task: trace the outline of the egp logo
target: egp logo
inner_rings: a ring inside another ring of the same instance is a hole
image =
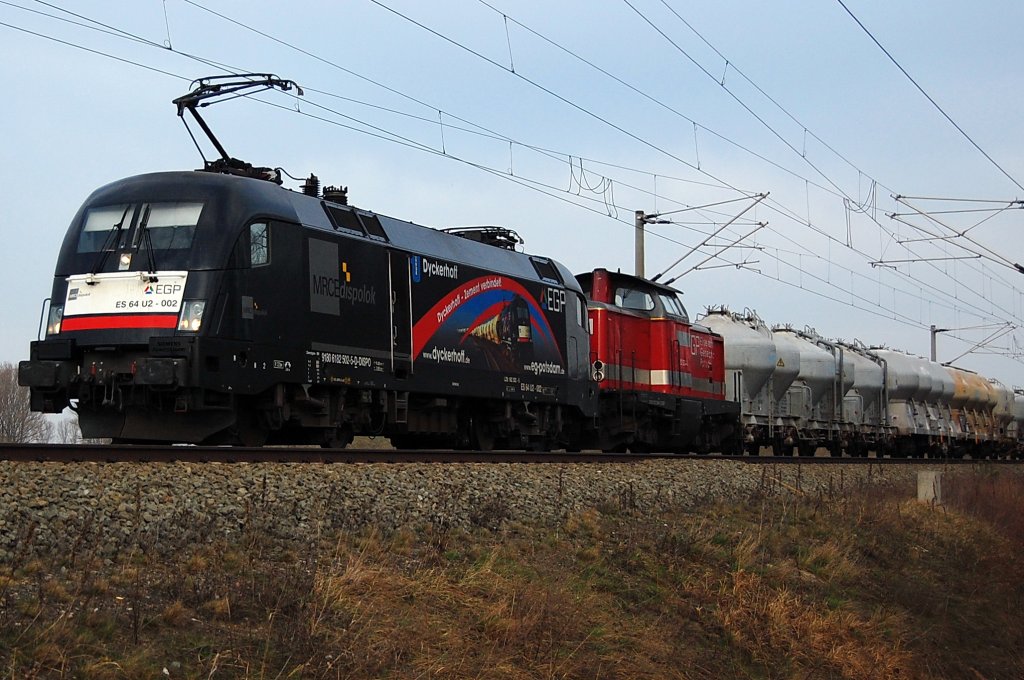
[[[152,295],[153,293],[153,286],[149,284],[147,284],[144,288],[144,294],[147,295]]]
[[[562,312],[566,305],[566,300],[565,291],[561,289],[546,287],[541,294],[539,301],[544,310],[558,313]]]

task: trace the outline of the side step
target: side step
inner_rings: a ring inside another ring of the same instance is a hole
[[[388,421],[391,423],[406,424],[408,421],[408,407],[409,393],[406,391],[402,392],[393,392],[389,393],[388,413]]]

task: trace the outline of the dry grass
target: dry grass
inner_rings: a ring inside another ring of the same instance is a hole
[[[278,545],[250,535],[237,544],[194,546],[168,561],[131,550],[111,565],[89,558],[86,544],[71,570],[66,556],[0,566],[0,678],[356,678],[381,677],[504,678],[1024,678],[1024,634],[1019,613],[1024,602],[1024,476],[979,474],[947,483],[950,505],[936,508],[911,501],[913,489],[854,491],[800,497],[764,495],[741,506],[718,506],[651,517],[637,511],[589,510],[572,515],[556,528],[506,525],[496,532],[457,533],[422,527],[389,534],[340,535],[314,546]]]
[[[1020,475],[1009,472],[1002,472],[995,470],[976,474],[949,478],[945,484],[945,502],[951,507],[983,520],[1009,539],[1024,545],[1024,495]]]

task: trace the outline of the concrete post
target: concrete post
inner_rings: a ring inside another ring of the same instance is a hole
[[[918,473],[918,501],[936,504],[942,504],[942,495],[941,490],[942,472],[938,471],[922,471]]]
[[[645,258],[644,245],[644,231],[647,218],[644,211],[638,209],[635,213],[635,276],[642,278],[645,276],[645,271],[644,262]]]

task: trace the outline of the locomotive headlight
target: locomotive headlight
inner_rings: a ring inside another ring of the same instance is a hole
[[[58,334],[60,331],[63,313],[63,306],[51,306],[49,313],[47,327],[47,335],[51,335]]]
[[[183,304],[178,323],[178,331],[184,331],[195,332],[200,329],[205,308],[205,300],[186,300]]]

